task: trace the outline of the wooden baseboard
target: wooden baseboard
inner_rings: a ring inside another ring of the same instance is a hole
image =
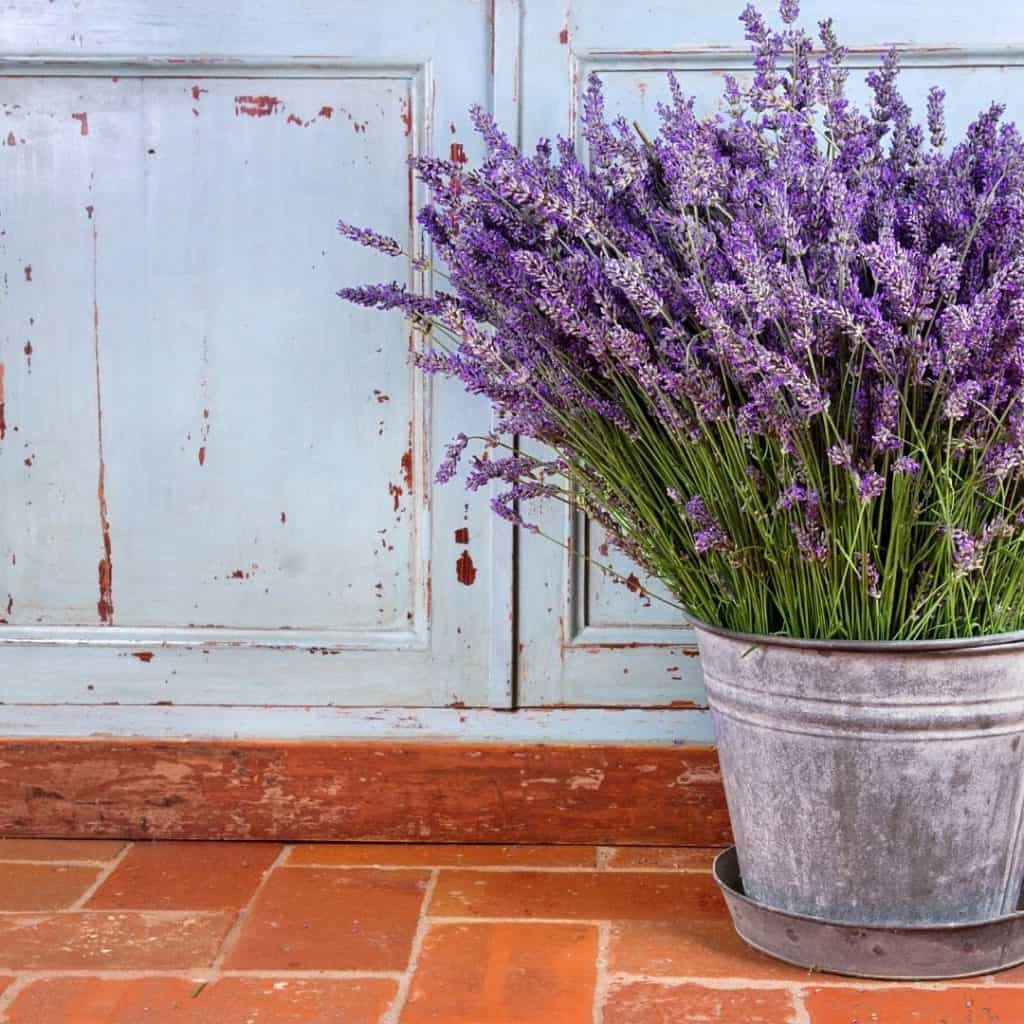
[[[716,754],[710,746],[660,746],[367,741],[231,741],[119,739],[0,739],[0,836],[194,839],[309,840],[680,845],[714,845],[730,841],[729,825]]]

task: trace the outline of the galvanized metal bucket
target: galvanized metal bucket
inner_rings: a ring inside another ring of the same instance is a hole
[[[1016,911],[1024,876],[1024,638],[1019,634],[962,641],[895,643],[820,642],[742,635],[696,624],[745,894],[773,909],[851,925],[909,927],[985,922]]]

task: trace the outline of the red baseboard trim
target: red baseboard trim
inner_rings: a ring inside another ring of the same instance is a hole
[[[163,741],[140,739],[0,739],[0,836],[208,839],[695,845],[727,844],[730,832],[716,754],[712,747],[359,741]]]

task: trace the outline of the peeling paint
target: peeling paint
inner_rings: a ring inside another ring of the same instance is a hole
[[[399,510],[400,504],[400,500],[404,492],[402,488],[392,483],[388,483],[388,489],[393,498],[393,509],[396,514]]]
[[[17,146],[17,141],[13,132],[9,132],[5,143],[9,146]]]
[[[559,34],[559,43],[562,45],[567,45],[569,41],[569,31],[567,26],[563,26]]]
[[[198,102],[202,94],[209,93],[207,89],[202,88],[198,85],[193,85],[191,89],[191,94],[193,99]]]
[[[456,543],[463,544],[468,544],[470,539],[469,530],[467,527],[462,527],[454,530],[454,538]]]
[[[23,349],[24,354],[26,358],[28,372],[31,373],[32,357],[34,350],[31,341],[27,341]]]
[[[403,455],[401,461],[402,471],[407,491],[411,494],[413,491],[413,478],[412,451],[410,447]]]
[[[142,662],[147,663],[151,662],[154,657],[154,653],[150,651],[139,651],[137,652],[132,652],[132,656]]]
[[[243,95],[235,97],[235,116],[266,117],[275,113],[281,102],[278,98],[266,95],[256,96]]]
[[[294,124],[301,127],[305,125],[304,124],[301,118],[294,114],[289,114],[285,122],[289,124]]]
[[[323,117],[329,120],[333,115],[333,107],[325,105],[321,107],[318,113],[318,116]]]
[[[89,136],[88,114],[85,112],[80,112],[78,113],[72,113],[70,117],[80,123],[80,136]]]
[[[465,152],[463,144],[454,141],[450,146],[450,160],[455,163],[461,164],[465,164],[468,159]]]
[[[205,445],[199,447],[197,455],[198,462],[201,467],[205,465],[206,451]]]
[[[112,548],[111,533],[105,488],[105,467],[103,445],[103,422],[100,353],[99,315],[97,281],[98,273],[98,232],[96,222],[89,213],[92,221],[93,265],[93,322],[95,378],[97,421],[97,445],[98,465],[97,494],[103,553],[98,565],[99,598],[97,604],[97,611],[101,623],[109,625],[113,623],[114,606],[112,592]]]
[[[466,586],[471,586],[475,581],[477,573],[471,556],[467,549],[462,553],[456,563],[456,575],[458,582]]]
[[[412,131],[412,118],[411,101],[408,99],[401,99],[401,119],[404,126],[404,132],[405,136],[410,136]]]
[[[29,264],[24,267],[24,274],[26,282],[32,282],[32,266]]]
[[[4,383],[5,375],[5,367],[3,362],[0,362],[0,440],[4,439],[6,435],[5,404],[5,387]]]

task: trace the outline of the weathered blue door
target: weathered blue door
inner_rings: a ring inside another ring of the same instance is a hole
[[[426,383],[407,365],[410,335],[399,318],[387,320],[342,303],[333,294],[341,286],[386,276],[424,287],[406,260],[375,259],[335,235],[336,219],[366,222],[418,246],[413,216],[423,198],[406,165],[409,154],[426,151],[475,157],[465,112],[472,102],[510,104],[494,87],[494,12],[471,0],[376,5],[262,2],[232,9],[193,0],[166,4],[114,0],[82,6],[25,1],[4,10],[1,51],[0,339],[0,674],[3,702],[144,705],[506,705],[510,698],[510,533],[490,518],[486,497],[431,485],[444,443],[457,430],[486,433],[490,412],[452,387]]]
[[[543,542],[529,535],[521,542],[520,586],[532,598],[521,620],[519,700],[531,704],[644,705],[663,706],[682,701],[703,702],[701,676],[692,634],[680,627],[680,616],[645,591],[661,592],[627,564],[608,559],[600,532],[576,516],[550,512],[545,531],[565,539],[575,553],[555,559]],[[738,18],[743,1],[707,4],[677,0],[639,6],[596,0],[574,0],[566,7],[546,3],[527,10],[523,65],[524,82],[523,138],[567,133],[578,138],[579,100],[588,76],[597,74],[604,85],[608,110],[657,130],[656,104],[669,95],[664,72],[675,71],[684,91],[695,96],[698,113],[713,113],[721,95],[723,72],[743,78],[752,67]],[[892,44],[900,48],[905,73],[903,87],[923,118],[928,88],[934,83],[946,88],[949,136],[956,139],[977,113],[995,99],[1006,104],[1009,117],[1024,123],[1020,86],[1024,81],[1024,7],[996,0],[965,4],[866,0],[857,4],[817,0],[802,3],[802,19],[810,26],[831,15],[841,41],[850,48],[850,91],[866,100],[865,74]],[[577,556],[612,562],[626,582],[613,582]],[[776,4],[766,2],[758,6],[776,17]]]
[[[579,93],[589,73],[603,78],[611,108],[650,125],[670,68],[706,112],[718,100],[722,72],[749,69],[735,5],[672,0],[642,7],[593,0],[525,5],[512,0],[386,0],[382,3],[259,0],[231,11],[199,1],[102,0],[82,7],[18,0],[6,7],[0,39],[0,403],[0,698],[11,707],[49,704],[16,720],[44,732],[58,705],[198,708],[189,723],[217,720],[212,706],[509,706],[514,661],[518,704],[661,707],[704,700],[691,636],[628,565],[621,585],[535,536],[519,538],[518,615],[512,615],[512,536],[487,512],[485,495],[431,486],[431,472],[453,432],[485,433],[489,412],[447,383],[424,384],[407,367],[408,333],[401,323],[343,305],[332,294],[341,285],[394,276],[423,287],[404,260],[375,259],[334,236],[336,218],[370,224],[415,243],[412,217],[423,198],[409,177],[405,158],[416,151],[472,160],[480,153],[467,129],[466,108],[481,101],[524,141],[577,130]],[[893,41],[904,51],[908,88],[920,103],[933,81],[946,87],[952,133],[990,99],[1003,99],[1019,121],[1024,12],[1001,0],[962,5],[865,1],[855,6],[817,1],[803,5],[807,20],[833,15],[856,69],[865,69]],[[645,734],[638,718],[607,717],[616,736],[708,736],[705,716],[685,711]],[[580,552],[603,560],[600,531],[551,510],[546,526]],[[535,718],[546,736],[596,736],[582,712]]]

